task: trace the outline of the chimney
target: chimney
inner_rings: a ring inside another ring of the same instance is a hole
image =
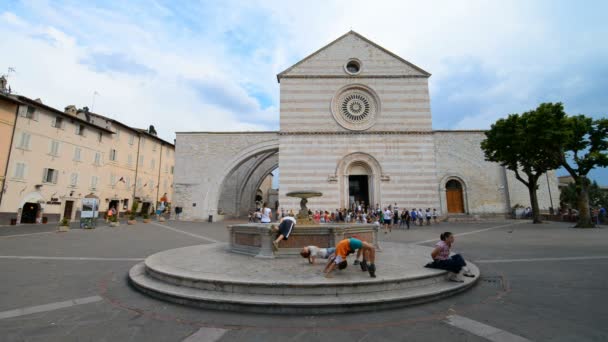
[[[71,115],[76,116],[77,112],[77,109],[75,105],[69,105],[65,107],[64,112]]]

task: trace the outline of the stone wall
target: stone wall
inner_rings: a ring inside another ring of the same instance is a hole
[[[228,176],[252,158],[273,151],[278,151],[278,132],[268,132],[213,133],[205,132],[178,132],[176,140],[175,197],[175,205],[183,208],[182,218],[186,220],[206,220],[209,215],[217,216],[219,198],[224,180]]]
[[[334,209],[347,206],[348,183],[345,179],[348,165],[341,165],[343,160],[349,160],[349,155],[359,155],[351,162],[361,162],[370,165],[378,164],[379,169],[374,167],[372,176],[375,187],[369,191],[375,194],[373,204],[377,203],[381,206],[397,203],[401,207],[436,207],[439,203],[437,193],[433,139],[432,134],[282,134],[280,138],[280,146],[279,163],[281,172],[280,179],[279,198],[280,206],[286,210],[299,208],[298,200],[284,196],[288,192],[303,189],[323,192],[323,197],[309,199],[308,207],[312,209]]]
[[[465,212],[472,214],[489,215],[510,213],[510,208],[518,204],[526,207],[530,205],[528,190],[520,181],[516,180],[513,172],[506,170],[497,163],[487,162],[480,147],[480,142],[486,137],[482,131],[434,131],[435,150],[437,161],[437,181],[441,202],[441,213],[447,213],[445,190],[445,183],[450,179],[456,179],[464,183],[464,192]],[[544,175],[540,181],[538,193],[540,208],[548,210],[551,204],[546,178]],[[554,205],[558,206],[559,196],[557,188],[557,179],[554,172],[550,172],[548,176],[551,184],[551,193]]]

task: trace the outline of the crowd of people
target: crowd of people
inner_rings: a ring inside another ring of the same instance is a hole
[[[384,228],[385,233],[391,232],[393,228],[401,228],[410,229],[411,225],[417,226],[430,225],[433,223],[438,223],[439,214],[435,208],[414,208],[410,209],[406,208],[398,208],[397,203],[381,208],[377,205],[374,207],[367,207],[360,203],[353,203],[350,209],[321,210],[309,211],[310,218],[317,223],[361,223],[376,224]],[[264,203],[263,207],[249,213],[249,222],[253,222],[266,223],[271,222],[272,210]],[[276,211],[275,221],[287,216],[294,216],[293,210],[285,211],[283,208]]]

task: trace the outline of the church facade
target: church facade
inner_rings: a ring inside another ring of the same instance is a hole
[[[192,220],[246,215],[255,205],[255,194],[265,177],[278,166],[280,173],[279,201],[268,205],[290,210],[299,208],[299,199],[287,197],[285,193],[298,190],[322,191],[323,196],[309,200],[308,208],[328,210],[351,207],[355,203],[384,207],[395,204],[401,208],[436,208],[441,215],[462,214],[490,216],[508,214],[515,205],[529,206],[528,189],[515,179],[514,174],[497,164],[485,161],[480,145],[485,136],[482,131],[455,131],[433,130],[428,83],[430,73],[401,58],[355,32],[350,31],[276,76],[280,84],[280,131],[273,132],[177,132],[176,145],[175,202],[183,208],[183,218]],[[556,174],[550,173],[540,184],[538,193],[540,209],[558,206],[559,196]]]

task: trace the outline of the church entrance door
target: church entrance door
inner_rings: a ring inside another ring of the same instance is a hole
[[[349,175],[349,205],[352,207],[353,204],[362,203],[367,206],[369,205],[369,184],[368,182],[369,176],[365,175]]]
[[[464,213],[464,207],[462,186],[459,181],[454,180],[450,180],[446,185],[446,189],[447,205],[448,213]]]

